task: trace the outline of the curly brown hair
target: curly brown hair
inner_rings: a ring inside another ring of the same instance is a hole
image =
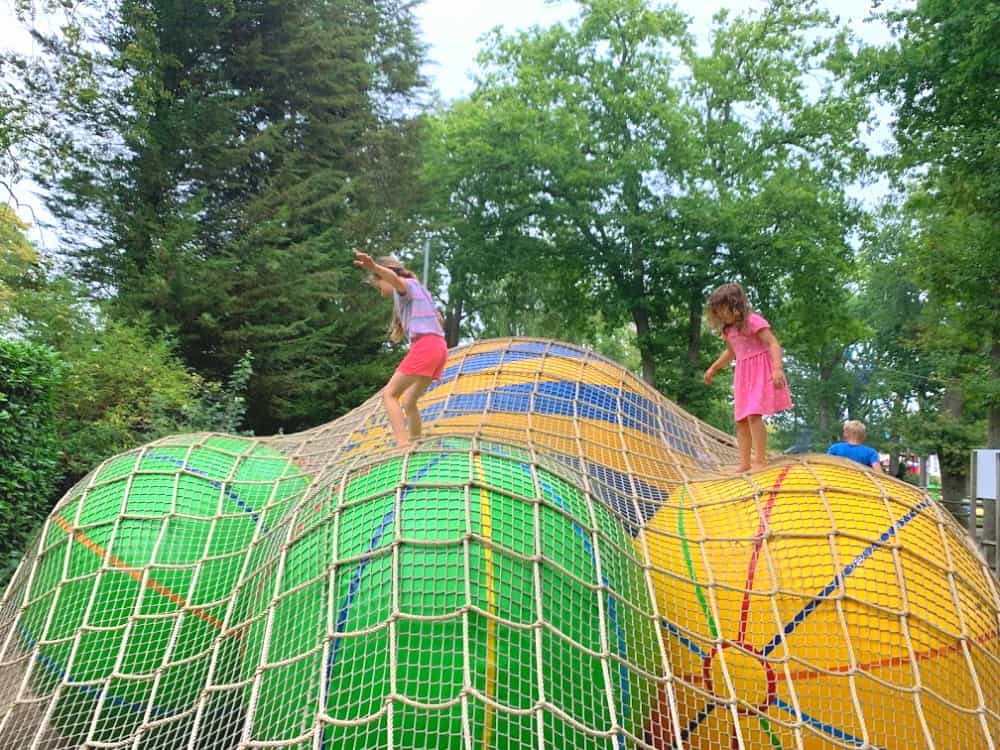
[[[734,319],[732,325],[742,328],[752,311],[746,295],[742,287],[737,283],[728,283],[720,286],[713,291],[708,299],[706,314],[708,325],[714,330],[722,333],[729,324],[720,319],[719,314],[724,308],[732,311]]]

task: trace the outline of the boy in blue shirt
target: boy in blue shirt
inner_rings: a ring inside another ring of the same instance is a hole
[[[866,438],[866,425],[858,420],[849,420],[843,424],[843,433],[844,441],[835,443],[828,449],[827,454],[849,459],[868,467],[877,473],[883,472],[878,452],[872,448],[863,444]]]

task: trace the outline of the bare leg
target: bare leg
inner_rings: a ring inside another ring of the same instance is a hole
[[[736,421],[736,434],[740,458],[740,462],[737,471],[741,472],[750,470],[751,466],[751,450],[752,440],[751,429],[747,419]]]
[[[767,467],[767,435],[766,426],[761,415],[749,415],[747,419],[752,440],[753,450],[753,460],[752,467],[755,469],[762,469]]]
[[[401,404],[406,414],[409,438],[415,440],[420,438],[422,430],[422,422],[417,404],[420,398],[432,382],[432,378],[421,376],[411,376],[417,379],[407,389],[402,397]]]
[[[406,417],[403,410],[403,406],[400,401],[404,393],[419,380],[430,380],[421,376],[407,375],[396,372],[382,391],[383,401],[394,437],[398,447],[404,447],[410,444],[406,428]]]

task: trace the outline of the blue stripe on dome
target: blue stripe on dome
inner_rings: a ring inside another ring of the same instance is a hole
[[[587,353],[566,346],[552,345],[535,342],[522,342],[511,345],[503,345],[493,350],[480,351],[466,356],[445,369],[441,381],[433,387],[439,387],[459,374],[470,374],[489,370],[501,364],[538,358],[544,356],[558,356],[570,359],[582,359]]]
[[[572,381],[544,381],[536,383],[532,381],[465,393],[452,394],[446,399],[429,405],[420,412],[425,423],[440,418],[483,412],[524,413],[591,419],[632,429],[648,435],[658,435],[663,432],[671,448],[691,457],[700,458],[699,454],[691,443],[682,439],[686,431],[673,414],[638,394],[623,389]]]

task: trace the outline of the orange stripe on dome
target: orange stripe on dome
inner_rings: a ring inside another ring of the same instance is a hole
[[[143,576],[124,561],[111,554],[100,545],[89,538],[82,531],[74,530],[71,524],[58,514],[54,514],[53,518],[64,531],[86,548],[103,559],[108,561],[117,569],[125,573],[138,582],[143,583]],[[175,604],[180,608],[190,612],[204,621],[220,629],[224,627],[223,622],[201,608],[191,607],[185,599],[151,578],[145,581],[146,586]],[[235,633],[236,638],[242,638],[241,634]]]
[[[925,661],[956,653],[961,649],[961,642],[934,648],[919,652],[915,652],[912,660],[909,655],[888,657],[883,659],[865,663],[853,668],[849,665],[839,665],[820,670],[803,670],[789,674],[792,680],[801,680],[816,679],[833,674],[842,674],[857,670],[869,671],[881,668],[889,668],[901,666],[911,663]],[[996,639],[1000,633],[995,630],[972,639],[977,643],[981,645]]]

